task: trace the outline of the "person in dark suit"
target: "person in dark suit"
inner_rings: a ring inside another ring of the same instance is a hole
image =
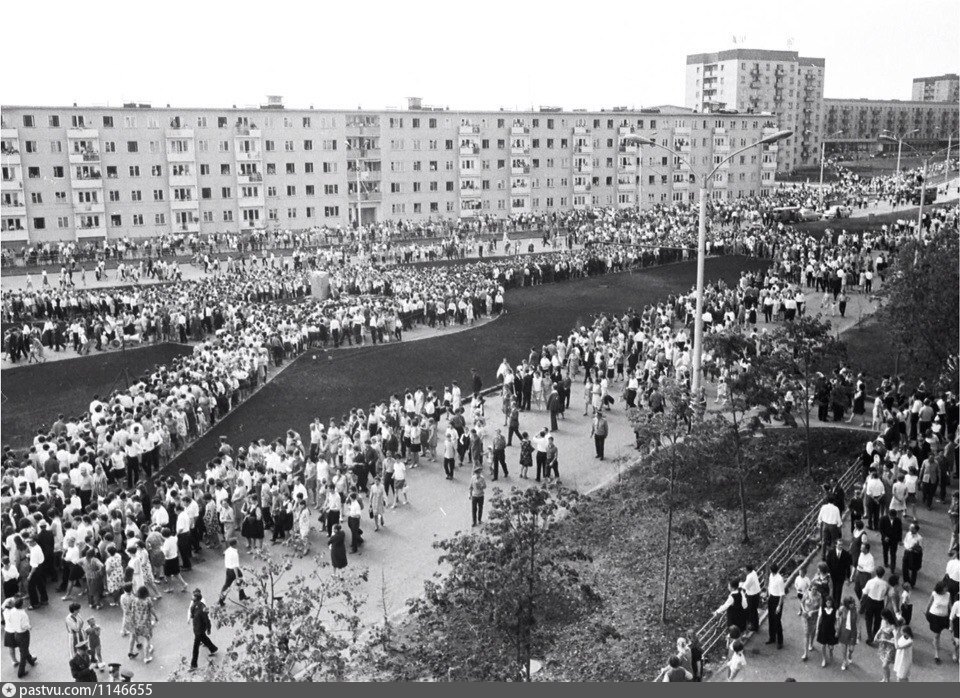
[[[91,660],[88,651],[88,644],[85,640],[76,644],[74,656],[70,659],[69,664],[71,674],[76,682],[97,682],[97,676],[95,671],[91,667]]]
[[[896,510],[892,509],[888,509],[887,515],[881,518],[879,526],[883,556],[883,564],[890,569],[891,573],[895,571],[897,556],[897,550],[903,539],[903,533],[902,522]]]
[[[347,557],[345,541],[345,534],[340,524],[337,524],[334,528],[333,534],[329,537],[328,545],[331,557],[331,563],[335,570],[344,569],[347,565]]]
[[[835,609],[839,606],[845,581],[850,577],[850,572],[853,565],[853,559],[849,551],[845,549],[842,538],[838,538],[835,542],[834,547],[827,552],[825,559],[831,580],[832,594]]]
[[[546,406],[550,414],[551,427],[551,431],[555,431],[558,430],[558,423],[557,416],[560,410],[560,397],[557,391],[557,385],[554,383],[546,402]]]
[[[43,566],[44,578],[48,580],[55,580],[57,573],[55,559],[55,538],[46,520],[41,519],[39,523],[39,530],[35,537],[37,543],[44,555],[44,561]]]
[[[190,670],[196,669],[198,665],[199,650],[201,645],[207,647],[211,656],[217,653],[218,649],[209,636],[212,626],[207,607],[202,597],[201,589],[195,589],[193,593],[193,599],[189,610],[189,614],[193,629],[194,639]]]

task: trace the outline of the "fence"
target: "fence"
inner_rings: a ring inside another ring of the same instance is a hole
[[[762,571],[768,570],[771,564],[778,564],[781,570],[792,570],[786,582],[788,586],[799,570],[800,566],[820,544],[819,522],[818,522],[820,506],[826,501],[825,496],[806,514],[796,526],[771,553],[757,570]],[[696,634],[706,658],[709,653],[725,640],[728,628],[724,614],[712,618],[699,629]],[[857,458],[839,479],[839,483],[848,494],[860,476],[861,463]],[[765,588],[765,579],[761,579],[761,587]]]

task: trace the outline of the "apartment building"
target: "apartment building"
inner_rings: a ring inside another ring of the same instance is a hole
[[[685,105],[701,113],[728,111],[775,113],[779,119],[780,128],[793,131],[794,135],[780,144],[777,167],[783,172],[818,163],[823,121],[824,58],[799,57],[798,52],[749,49],[733,49],[719,52],[687,55]]]
[[[960,102],[960,74],[946,74],[937,76],[913,78],[911,101],[940,102],[951,102],[956,103]]]
[[[905,136],[904,140],[917,147],[932,147],[947,143],[951,138],[956,143],[960,129],[960,102],[947,102],[852,99],[824,99],[825,121],[824,132],[833,135],[825,139],[827,152],[856,150],[863,151],[880,150],[879,136],[885,131],[896,136]]]
[[[201,233],[345,226],[384,220],[422,220],[551,211],[610,206],[630,207],[696,199],[697,189],[690,170],[709,169],[738,147],[754,142],[777,128],[774,116],[757,114],[697,114],[682,108],[588,112],[559,110],[468,112],[422,108],[417,100],[406,110],[353,111],[287,109],[276,99],[264,107],[241,109],[181,109],[135,104],[118,107],[2,107],[2,243],[34,242],[152,236],[170,232]],[[711,183],[714,197],[729,198],[756,194],[774,183],[777,144],[746,152],[722,167]],[[683,160],[652,146],[638,147],[629,136],[650,137],[680,153]]]

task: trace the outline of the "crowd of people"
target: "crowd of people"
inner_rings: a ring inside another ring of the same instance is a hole
[[[551,252],[429,268],[390,263],[388,248],[360,237],[359,257],[329,251],[305,252],[289,263],[273,255],[233,260],[207,279],[162,285],[79,292],[70,286],[4,294],[4,320],[15,326],[3,340],[11,358],[23,358],[23,339],[62,351],[69,343],[78,351],[129,339],[195,341],[193,353],[144,375],[127,389],[93,399],[83,415],[59,415],[49,428],[41,427],[27,449],[3,448],[3,565],[5,641],[22,677],[33,662],[27,613],[48,605],[50,584],[70,602],[78,590],[92,609],[118,605],[131,659],[153,660],[152,636],[162,591],[188,590],[183,576],[204,548],[223,552],[226,576],[218,602],[236,585],[243,594],[237,541],[250,551],[260,548],[268,531],[273,542],[307,549],[318,517],[335,569],[365,545],[360,515],[366,510],[376,530],[386,525],[387,511],[410,503],[409,471],[439,459],[449,480],[466,464],[471,474],[467,488],[474,526],[482,524],[486,476],[509,476],[506,454],[516,436],[520,478],[560,479],[561,459],[553,433],[580,388],[598,459],[605,459],[606,412],[616,400],[615,383],[628,406],[655,412],[663,407],[662,378],[689,379],[693,295],[681,295],[621,316],[604,315],[540,346],[515,366],[505,359],[497,372],[496,394],[503,417],[502,427],[492,425],[479,372],[466,394],[459,384],[421,386],[325,423],[315,419],[307,436],[292,429],[269,442],[262,438],[243,445],[223,441],[199,474],[161,472],[172,456],[203,433],[267,379],[268,368],[309,347],[398,340],[411,324],[468,324],[503,311],[509,288],[616,271],[679,258],[696,237],[696,210],[683,204],[644,211],[607,210],[512,222],[517,225],[546,226],[575,238]],[[802,288],[816,285],[837,300],[846,292],[870,292],[871,274],[882,275],[885,257],[910,230],[906,225],[867,236],[810,236],[742,222],[762,220],[753,201],[728,207],[746,213],[714,226],[713,251],[748,251],[774,259],[766,273],[745,274],[736,288],[713,284],[707,292],[707,331],[802,312]],[[87,680],[100,667],[99,634],[71,608],[71,672]],[[888,416],[899,415],[915,445],[933,423],[922,397],[915,428],[892,383],[881,397]],[[202,644],[213,650],[202,591],[190,606],[196,637],[192,665]],[[519,430],[519,413],[534,409],[548,412],[551,424],[533,435]],[[309,296],[309,271],[327,271],[332,295],[323,301]],[[495,227],[482,220],[469,223],[475,233]],[[930,225],[957,224],[938,212]],[[939,450],[954,442],[945,430]]]

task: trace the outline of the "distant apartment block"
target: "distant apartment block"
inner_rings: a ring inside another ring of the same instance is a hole
[[[656,147],[638,147],[628,136],[639,134],[673,148],[698,169],[708,168],[737,148],[776,130],[776,118],[768,114],[700,114],[678,107],[637,110],[452,111],[424,108],[415,99],[408,110],[353,111],[288,109],[276,99],[264,107],[241,109],[182,109],[135,104],[118,107],[2,107],[2,244],[150,236],[168,233],[206,233],[347,226],[385,220],[426,221],[614,206],[625,208],[697,199],[697,187],[688,164]],[[713,197],[727,199],[757,194],[774,183],[778,145],[751,150],[723,166],[711,183]]]
[[[824,134],[837,134],[826,139],[827,153],[839,150],[880,150],[879,136],[885,132],[902,137],[916,147],[932,147],[947,143],[951,138],[957,142],[960,125],[960,102],[946,102],[852,99],[824,99],[825,119]]]
[[[712,53],[687,55],[685,105],[701,113],[714,113],[730,110],[741,112],[763,112],[776,114],[781,128],[792,130],[795,135],[781,142],[778,154],[778,170],[785,172],[819,162],[823,119],[824,59],[799,56],[798,52],[748,49],[733,49]]]
[[[912,101],[938,102],[947,102],[960,103],[960,74],[945,74],[937,76],[916,78],[912,82]]]

